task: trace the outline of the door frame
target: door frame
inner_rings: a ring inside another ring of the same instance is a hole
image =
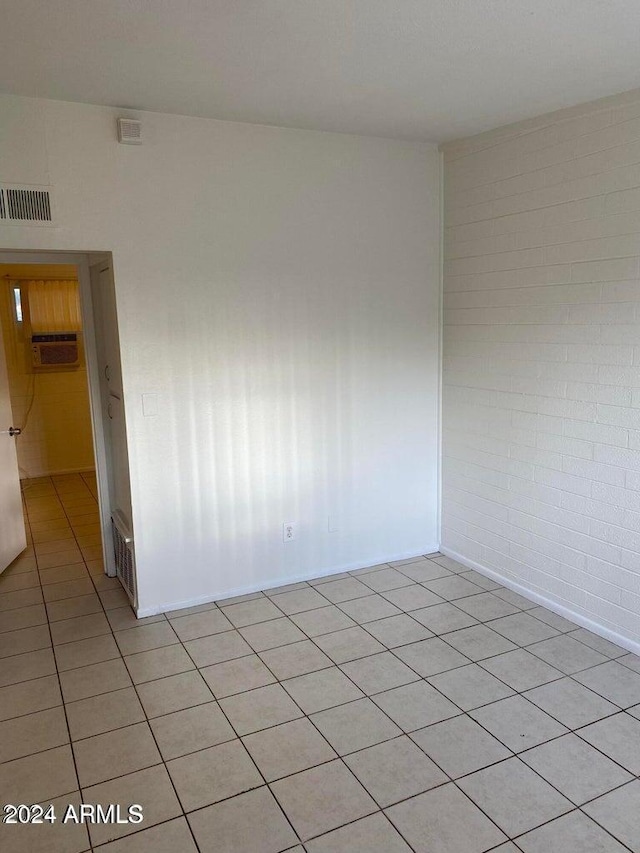
[[[83,342],[87,372],[90,412],[95,460],[103,556],[105,575],[116,577],[115,557],[111,546],[111,499],[107,464],[106,441],[103,423],[99,368],[93,310],[92,287],[90,265],[112,257],[110,252],[93,252],[38,250],[13,250],[0,248],[0,264],[19,264],[74,265],[77,269],[83,330]],[[2,352],[0,357],[6,357]]]

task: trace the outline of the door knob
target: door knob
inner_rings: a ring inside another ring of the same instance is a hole
[[[23,429],[19,428],[10,427],[8,430],[0,431],[4,434],[8,434],[12,437],[17,436],[21,434],[22,430]]]

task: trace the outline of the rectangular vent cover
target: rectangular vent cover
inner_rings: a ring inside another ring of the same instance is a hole
[[[142,144],[141,129],[141,121],[132,119],[120,118],[117,120],[118,136],[118,142],[126,144]]]
[[[11,185],[0,185],[0,224],[15,224],[32,223],[42,225],[53,225],[52,200],[51,188],[45,187]]]
[[[112,514],[111,521],[114,553],[117,575],[135,608],[137,596],[135,568],[135,560],[133,544],[133,540],[128,530],[123,517],[120,512],[116,511]]]

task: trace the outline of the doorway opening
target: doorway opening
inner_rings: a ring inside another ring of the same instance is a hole
[[[40,589],[48,610],[60,611],[60,618],[93,613],[108,601],[110,606],[137,606],[133,560],[130,490],[115,295],[110,255],[16,252],[0,251],[0,399],[0,408],[9,424],[0,424],[1,449],[9,462],[0,478],[0,529],[6,544],[0,551],[0,592],[40,595]]]
[[[15,438],[29,557],[33,556],[43,585],[77,581],[70,587],[81,594],[87,587],[86,574],[104,575],[103,544],[99,512],[89,391],[77,268],[73,265],[0,264],[0,318],[9,386],[13,428],[20,431]]]

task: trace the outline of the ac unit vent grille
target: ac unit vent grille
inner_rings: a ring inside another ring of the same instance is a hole
[[[77,344],[70,343],[57,346],[40,346],[41,365],[75,365],[78,361],[78,349]]]
[[[45,187],[35,187],[12,185],[0,186],[0,221],[6,224],[19,223],[36,223],[42,225],[53,225],[52,198],[50,189]]]
[[[136,590],[135,563],[133,542],[124,526],[123,521],[119,513],[113,513],[111,520],[115,562],[117,574],[130,599],[135,606],[136,603]]]

